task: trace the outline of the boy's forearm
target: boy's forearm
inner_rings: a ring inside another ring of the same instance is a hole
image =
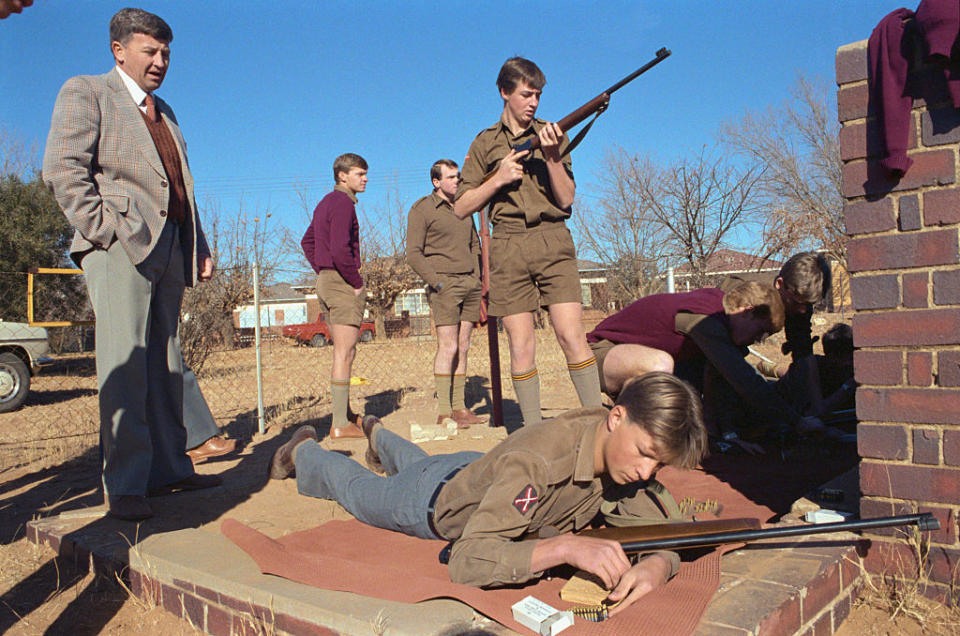
[[[500,187],[496,182],[494,177],[482,183],[478,186],[463,193],[454,203],[454,212],[457,217],[462,218],[466,218],[477,211],[489,202],[489,201],[496,193]]]
[[[575,196],[575,183],[571,177],[562,161],[554,162],[547,161],[546,164],[548,172],[550,178],[551,188],[555,202],[559,208],[564,209],[569,208],[573,204]]]

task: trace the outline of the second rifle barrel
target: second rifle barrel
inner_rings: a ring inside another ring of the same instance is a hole
[[[844,531],[851,531],[903,525],[917,525],[920,530],[939,530],[940,524],[930,512],[911,515],[904,515],[852,521],[761,529],[707,534],[695,536],[627,542],[620,543],[625,553],[631,553],[707,546],[750,541],[759,539],[807,535]]]

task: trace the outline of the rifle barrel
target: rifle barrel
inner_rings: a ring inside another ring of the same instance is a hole
[[[645,72],[671,55],[671,51],[665,47],[658,50],[655,54],[655,58],[644,65],[606,90],[604,91],[607,95],[611,94],[633,80],[637,77]]]
[[[806,535],[844,531],[851,531],[903,525],[917,525],[920,530],[926,531],[940,529],[939,521],[930,513],[894,516],[852,521],[740,531],[704,534],[703,535],[620,543],[625,553],[629,553],[711,546],[720,544],[746,542],[760,539]]]

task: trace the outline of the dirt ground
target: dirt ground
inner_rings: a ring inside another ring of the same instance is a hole
[[[35,393],[20,412],[0,416],[0,633],[23,634],[114,634],[140,633],[195,634],[195,627],[131,596],[119,581],[94,573],[87,564],[56,557],[51,549],[30,544],[24,537],[25,524],[31,519],[103,503],[98,483],[95,380],[87,361],[64,365],[55,385],[38,380]],[[329,427],[328,404],[300,389],[268,402],[274,405],[265,434],[260,435],[247,407],[230,406],[228,396],[214,386],[216,377],[228,377],[243,364],[236,357],[210,365],[200,381],[218,421],[225,410],[228,435],[238,438],[242,449],[237,455],[199,465],[198,471],[224,475],[225,487],[202,493],[183,494],[156,500],[158,530],[185,527],[208,528],[216,533],[219,520],[227,514],[276,537],[330,519],[349,516],[333,502],[312,501],[308,518],[293,502],[303,503],[292,481],[263,483],[269,456],[302,423],[314,423],[322,437]],[[378,378],[400,378],[398,388],[384,391],[359,385],[354,392],[354,406],[382,416],[388,428],[408,436],[412,425],[428,426],[435,418],[433,391],[428,385],[433,344],[428,338],[403,349],[402,345],[360,348],[357,374],[375,385]],[[538,357],[542,380],[542,403],[546,417],[577,406],[559,351],[548,328],[541,336]],[[507,429],[477,426],[448,441],[428,441],[422,445],[429,453],[489,449],[518,424],[519,413],[508,381],[503,383]],[[855,607],[839,634],[933,634],[909,614],[891,621],[889,612],[863,602]],[[273,352],[278,368],[311,368],[322,378],[327,368],[317,364],[317,351],[289,346]],[[478,377],[471,382],[468,397],[480,413],[489,413],[488,382]],[[340,450],[362,461],[364,441],[323,442],[323,446]],[[780,361],[779,340],[776,336],[756,348],[765,356]],[[487,360],[485,336],[475,334],[474,361]],[[826,329],[841,316],[818,316],[818,332]],[[481,374],[479,361],[471,366],[471,374]],[[67,413],[84,413],[79,420],[66,417]],[[387,365],[397,360],[396,374]],[[241,389],[248,397],[252,387]],[[237,391],[235,377],[229,385]]]

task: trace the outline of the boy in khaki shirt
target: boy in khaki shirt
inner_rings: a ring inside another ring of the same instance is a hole
[[[509,338],[512,380],[525,425],[541,421],[539,377],[535,359],[534,311],[545,306],[582,406],[600,406],[601,398],[596,362],[585,338],[582,322],[581,288],[575,247],[564,221],[570,216],[575,192],[570,156],[563,151],[570,143],[557,124],[534,118],[546,77],[532,61],[517,57],[506,60],[496,81],[504,104],[500,120],[476,136],[465,161],[454,208],[457,215],[466,218],[489,203],[493,227],[489,305],[489,315],[501,317]],[[512,147],[538,136],[542,147],[532,152]]]
[[[320,448],[313,427],[302,426],[272,459],[271,478],[287,478],[295,469],[299,493],[337,501],[362,522],[422,538],[450,540],[449,572],[452,581],[483,587],[523,584],[551,568],[565,563],[597,575],[610,591],[609,601],[621,601],[613,615],[674,575],[680,561],[675,553],[658,552],[631,563],[617,542],[572,534],[589,526],[598,515],[603,501],[611,502],[610,513],[622,521],[624,517],[665,520],[672,507],[663,501],[665,493],[652,487],[654,475],[662,465],[694,468],[705,453],[707,439],[698,395],[687,383],[667,373],[650,373],[625,385],[611,411],[601,407],[576,409],[554,419],[519,429],[486,454],[471,451],[430,456],[417,446],[383,428],[373,415],[364,419],[363,428],[369,439],[367,463],[388,473],[382,478],[341,454]]]
[[[467,359],[473,323],[480,320],[481,286],[479,275],[479,238],[470,217],[461,218],[454,215],[453,204],[460,178],[459,166],[450,159],[440,159],[433,164],[430,173],[434,191],[416,202],[411,208],[408,215],[406,252],[408,263],[427,285],[427,294],[437,335],[437,352],[433,363],[438,402],[438,424],[447,417],[455,420],[460,429],[485,421],[465,406],[465,392]]]

